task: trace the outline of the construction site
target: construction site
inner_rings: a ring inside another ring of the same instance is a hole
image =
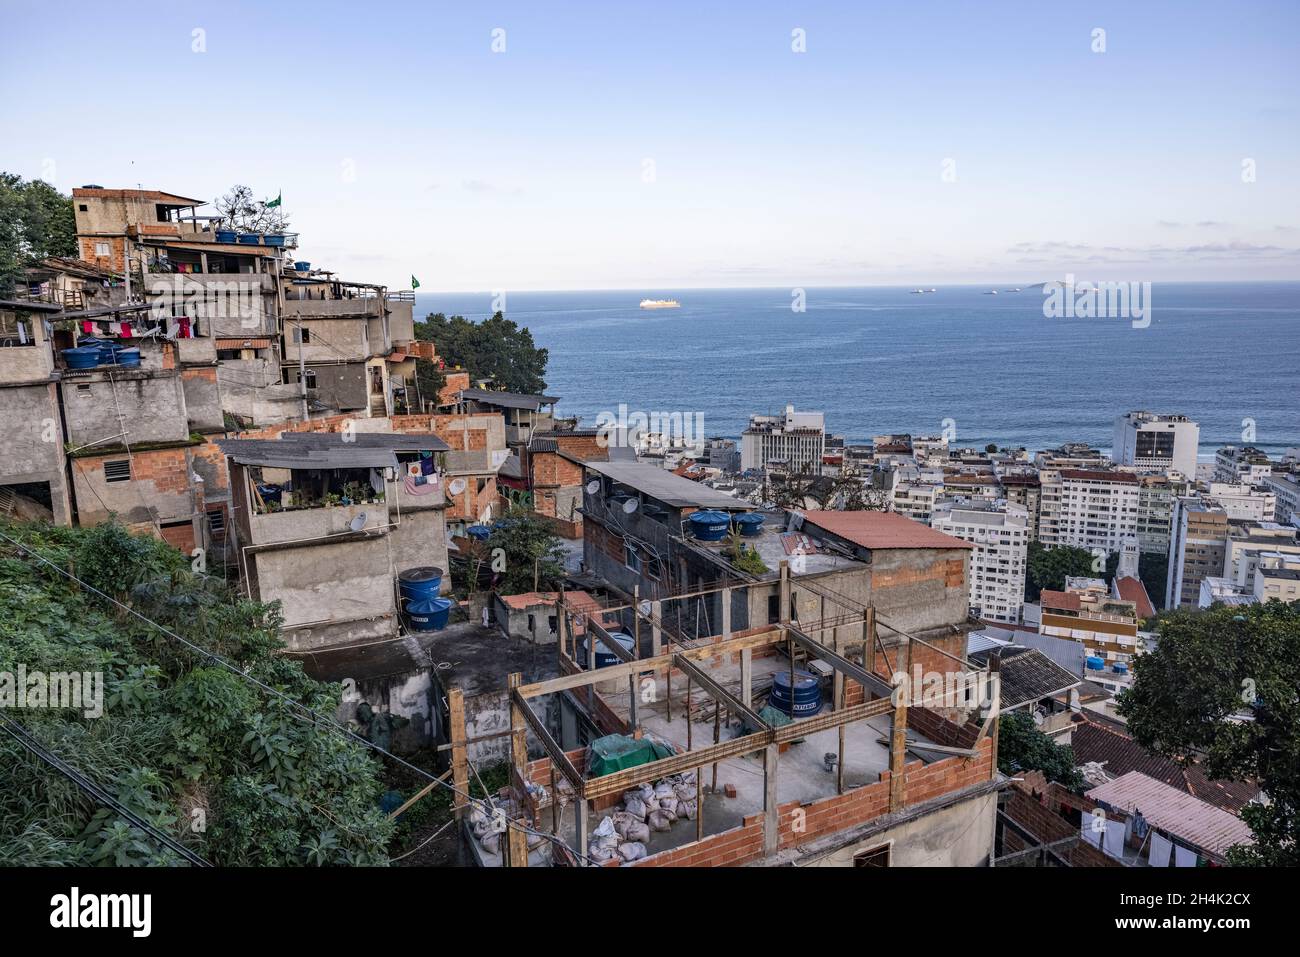
[[[560,598],[557,677],[525,685],[518,673],[508,677],[509,739],[510,786],[486,802],[457,801],[457,815],[474,860],[484,866],[989,865],[993,857],[998,792],[1007,782],[996,769],[997,657],[980,669],[966,660],[963,620],[915,635],[813,580],[797,578],[800,589],[817,595],[825,612],[818,621],[793,621],[792,576],[785,562],[779,568],[779,620],[771,625],[733,632],[730,613],[747,602],[748,583],[701,589],[650,601],[631,594],[624,603],[596,609]],[[898,676],[956,674],[987,692],[983,707],[970,707],[950,694],[920,695]],[[598,731],[585,745],[565,751],[545,716],[555,713],[554,696],[585,714]],[[462,795],[472,773],[460,694],[449,692],[452,781]],[[715,608],[718,633],[687,637],[681,630],[686,608]]]

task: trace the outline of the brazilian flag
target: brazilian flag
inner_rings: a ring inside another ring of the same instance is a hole
[[[411,286],[412,290],[418,289],[420,286],[419,282],[413,274],[411,277]]]
[[[282,200],[282,189],[275,199],[265,203],[264,206],[267,209],[275,208],[281,206]]]

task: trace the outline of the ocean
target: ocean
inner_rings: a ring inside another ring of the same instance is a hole
[[[701,413],[706,434],[738,438],[751,414],[780,412],[788,402],[801,411],[824,411],[828,430],[859,442],[885,432],[938,433],[950,426],[960,446],[1023,445],[1032,451],[1078,440],[1108,451],[1115,417],[1134,409],[1185,414],[1200,424],[1201,458],[1211,457],[1219,445],[1249,442],[1275,455],[1300,443],[1300,282],[1158,283],[1151,290],[1151,323],[1138,329],[1127,319],[1044,318],[1042,289],[951,285],[920,296],[903,287],[807,288],[805,312],[791,311],[792,290],[780,288],[543,292],[506,293],[506,316],[531,330],[537,344],[549,349],[548,392],[561,398],[556,409],[593,427],[600,412]],[[482,319],[491,313],[491,293],[422,293],[417,293],[416,318],[436,312]],[[680,309],[641,310],[638,302],[644,298],[677,298]]]

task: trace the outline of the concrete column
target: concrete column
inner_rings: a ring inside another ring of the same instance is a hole
[[[777,773],[779,745],[772,744],[765,747],[763,760],[764,774],[764,853],[769,854],[776,851],[779,841],[779,825],[777,803]]]

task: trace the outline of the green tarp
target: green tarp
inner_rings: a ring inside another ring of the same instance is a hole
[[[592,778],[602,776],[671,756],[674,752],[669,747],[646,738],[638,740],[626,735],[612,734],[595,740],[588,746],[588,760],[587,777]]]

